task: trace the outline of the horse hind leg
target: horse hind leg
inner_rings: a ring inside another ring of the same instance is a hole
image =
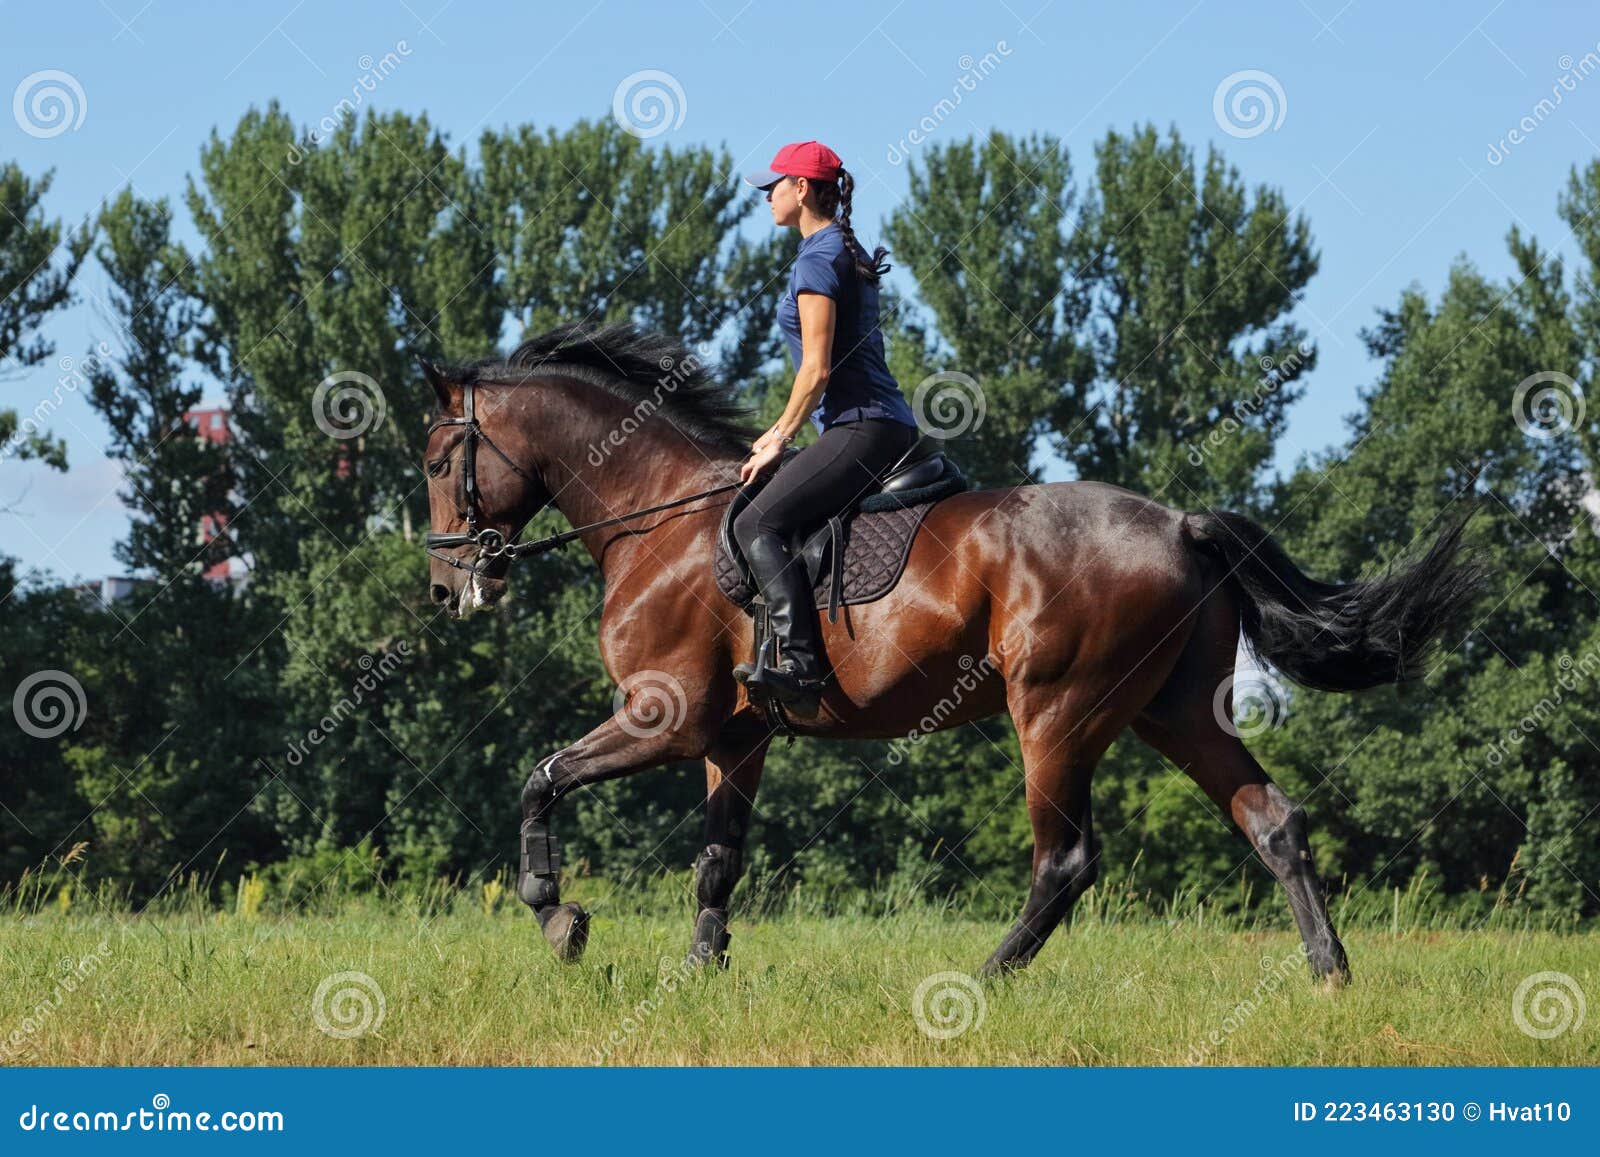
[[[731,721],[706,757],[707,795],[704,849],[695,862],[695,892],[699,908],[685,965],[692,967],[711,965],[726,968],[731,934],[728,926],[730,897],[743,871],[744,846],[771,734],[750,718],[740,716]]]
[[[1237,617],[1225,599],[1206,606],[1200,625],[1167,684],[1132,725],[1137,735],[1189,775],[1233,822],[1285,890],[1314,977],[1341,985],[1351,976],[1346,953],[1333,927],[1309,845],[1305,813],[1270,779],[1239,738],[1218,718],[1214,692],[1232,675],[1237,636]],[[1220,709],[1231,712],[1231,695]]]

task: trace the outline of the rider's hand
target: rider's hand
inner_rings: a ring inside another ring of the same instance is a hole
[[[746,484],[763,473],[780,459],[783,449],[781,442],[773,441],[754,451],[751,456],[742,463],[740,469],[740,485]]]

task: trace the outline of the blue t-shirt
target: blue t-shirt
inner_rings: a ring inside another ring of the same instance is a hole
[[[915,416],[887,366],[879,321],[878,285],[856,276],[853,259],[836,224],[832,223],[801,240],[786,292],[777,309],[777,322],[786,340],[796,369],[802,361],[803,347],[797,297],[800,292],[817,292],[836,302],[836,322],[828,383],[811,419],[819,432],[838,423],[874,417],[896,420],[915,427]]]

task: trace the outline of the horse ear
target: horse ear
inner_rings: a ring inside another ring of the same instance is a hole
[[[436,365],[420,354],[414,354],[415,359],[435,393],[440,409],[448,409],[451,401],[450,383],[441,369]]]

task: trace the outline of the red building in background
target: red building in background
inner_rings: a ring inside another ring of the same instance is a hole
[[[227,409],[222,407],[192,409],[184,414],[184,421],[195,429],[198,437],[210,443],[225,445],[231,442],[232,434],[227,422]],[[227,524],[225,513],[218,512],[203,516],[198,530],[199,542],[208,544],[225,533]],[[208,580],[221,583],[231,582],[242,577],[242,571],[235,569],[236,559],[228,558],[207,567],[202,574]]]

